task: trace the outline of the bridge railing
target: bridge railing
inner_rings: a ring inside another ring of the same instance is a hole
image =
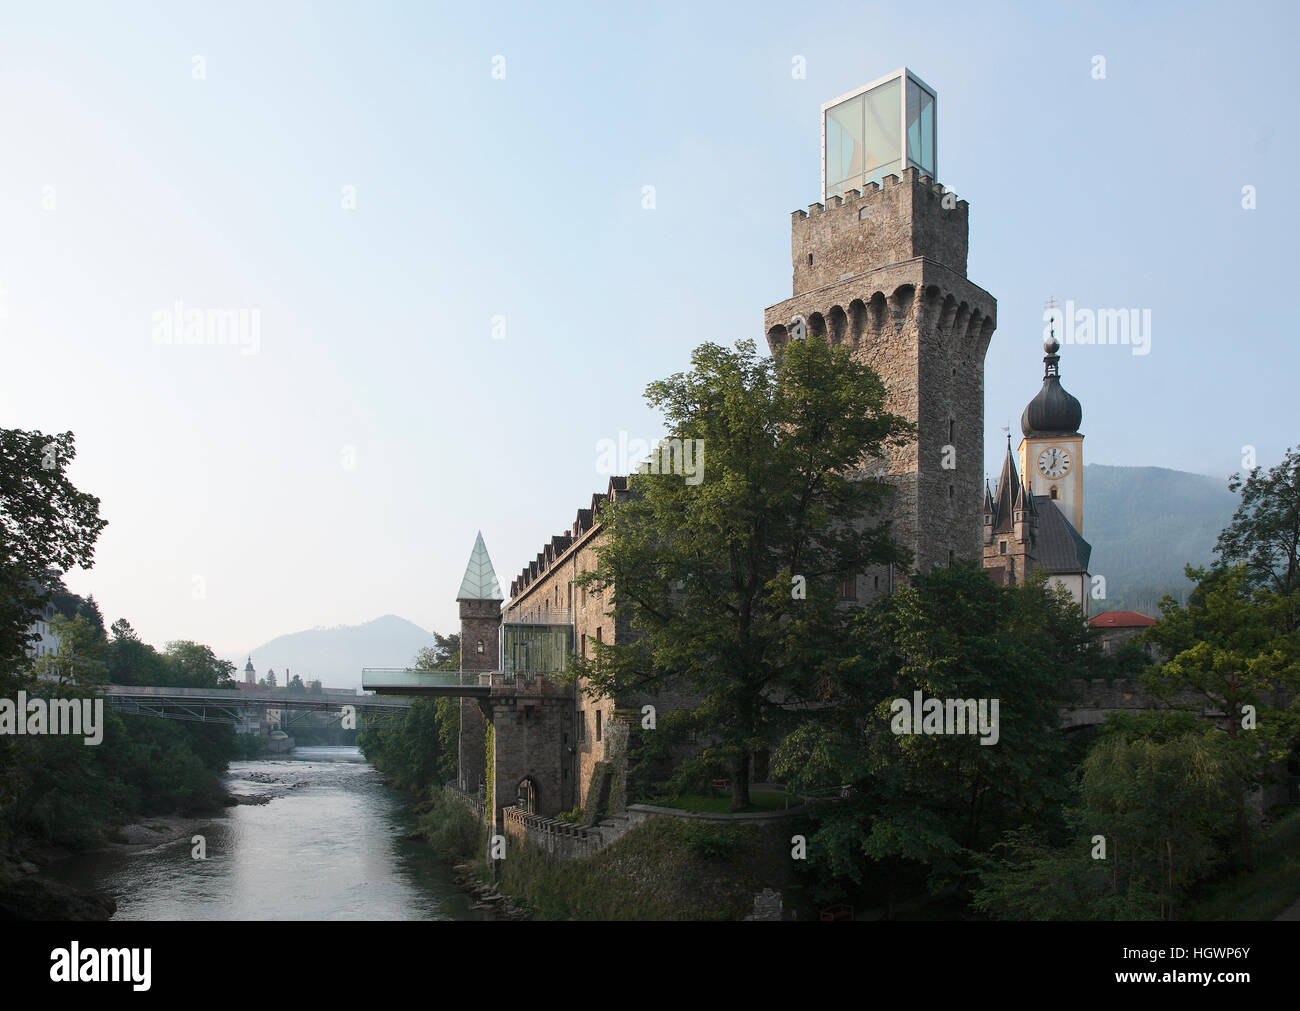
[[[493,672],[469,672],[450,670],[425,670],[405,668],[362,668],[362,690],[373,690],[403,688],[449,688],[490,686]]]

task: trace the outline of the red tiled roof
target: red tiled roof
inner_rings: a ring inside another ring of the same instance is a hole
[[[1093,626],[1103,628],[1150,627],[1156,623],[1156,619],[1134,611],[1105,611],[1091,618],[1088,622]]]

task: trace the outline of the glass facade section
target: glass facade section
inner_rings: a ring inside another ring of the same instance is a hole
[[[826,167],[828,184],[842,184],[861,175],[863,168],[863,97],[857,97],[826,111]]]
[[[934,148],[934,96],[909,78],[908,85],[907,122],[907,155],[909,164],[915,165],[924,173],[933,177],[935,169]]]
[[[887,174],[900,175],[905,166],[914,166],[933,179],[936,169],[936,136],[935,95],[904,69],[869,88],[824,108],[824,197],[842,196],[848,189],[862,189],[868,182],[880,183]]]
[[[540,675],[548,677],[562,673],[568,668],[567,660],[572,651],[573,635],[571,626],[555,624],[528,624],[508,623],[503,625],[502,638],[502,656],[503,672],[507,681],[518,677],[528,681]]]

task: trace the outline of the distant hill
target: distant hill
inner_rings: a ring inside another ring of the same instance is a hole
[[[421,648],[434,644],[433,635],[411,622],[395,615],[386,615],[360,625],[313,629],[283,635],[230,659],[235,663],[237,679],[243,681],[243,670],[250,653],[259,681],[271,669],[275,669],[278,684],[283,685],[285,668],[306,680],[320,678],[326,687],[345,688],[359,687],[362,667],[407,667]]]
[[[1183,577],[1183,566],[1209,564],[1220,531],[1229,523],[1240,497],[1227,489],[1227,476],[1218,478],[1155,467],[1124,467],[1093,464],[1084,466],[1084,537],[1093,544],[1090,573],[1106,576],[1107,599],[1092,603],[1092,610],[1133,610],[1159,617],[1157,602],[1167,592],[1184,602],[1192,584]]]

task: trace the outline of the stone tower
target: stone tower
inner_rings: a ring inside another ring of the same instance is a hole
[[[500,669],[499,634],[503,596],[480,531],[476,538],[458,596],[461,625],[460,639],[461,671],[466,672],[492,672]],[[461,698],[460,703],[459,765],[460,788],[474,794],[485,781],[486,765],[486,717],[477,699]]]
[[[933,91],[905,68],[823,106],[823,202],[793,212],[791,241],[793,296],[765,310],[765,332],[773,354],[791,339],[817,339],[848,346],[856,359],[875,369],[885,384],[887,409],[917,424],[918,438],[893,450],[885,460],[867,462],[868,471],[883,474],[896,489],[890,509],[895,539],[912,552],[914,568],[923,570],[958,559],[982,559],[984,357],[996,324],[996,299],[967,279],[968,205],[934,181],[936,99]],[[901,574],[865,572],[867,598]]]

